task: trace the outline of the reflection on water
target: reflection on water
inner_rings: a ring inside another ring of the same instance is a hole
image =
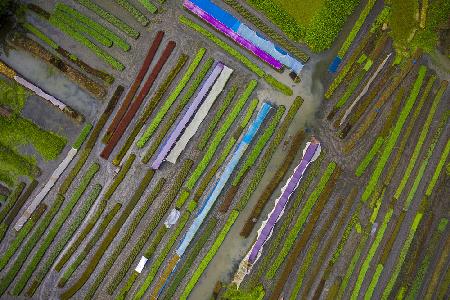
[[[95,118],[96,114],[96,108],[100,105],[99,101],[93,98],[70,80],[66,78],[64,74],[46,63],[21,50],[15,50],[11,49],[8,53],[8,57],[1,53],[0,58],[13,68],[24,77],[44,90],[85,116],[86,120],[91,120]]]
[[[260,188],[255,191],[248,204],[240,214],[236,221],[230,230],[223,243],[196,286],[190,295],[190,299],[210,299],[212,292],[217,281],[221,281],[228,284],[237,269],[238,265],[256,238],[257,232],[262,220],[272,208],[274,197],[264,210],[262,216],[249,237],[245,239],[239,235],[240,232],[254,205],[261,193],[263,188]],[[292,87],[293,91],[293,96],[286,96],[276,91],[264,89],[257,90],[257,96],[261,101],[268,100],[279,105],[284,104],[288,110],[295,96],[300,95],[304,100],[304,102],[292,123],[285,137],[293,136],[300,129],[305,128],[310,135],[316,120],[317,113],[323,98],[323,86],[318,76],[324,72],[315,72],[315,66],[318,64],[311,59],[302,71],[301,82]],[[267,170],[274,170],[266,173],[261,182],[259,187],[264,187],[270,180],[274,172],[284,158],[285,152],[279,147],[268,167]],[[268,71],[271,75],[285,83],[293,83],[288,74],[288,70],[281,74],[274,71]]]

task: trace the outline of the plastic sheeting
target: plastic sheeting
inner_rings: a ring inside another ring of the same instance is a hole
[[[66,106],[63,102],[48,94],[38,87],[32,83],[21,77],[16,75],[15,77],[14,75],[14,80],[20,84],[34,92],[37,95],[52,103],[53,105],[58,107],[61,110],[65,110]]]
[[[260,109],[257,116],[250,126],[240,143],[237,146],[235,151],[226,166],[220,177],[216,182],[212,190],[208,195],[198,213],[192,224],[187,231],[176,252],[178,256],[182,256],[212,207],[216,201],[239,161],[242,157],[249,144],[250,144],[261,125],[272,107],[273,106],[265,101]]]
[[[220,75],[217,79],[215,83],[212,87],[208,95],[199,108],[195,115],[193,119],[185,130],[183,134],[179,139],[167,157],[167,161],[175,164],[179,156],[185,148],[188,143],[197,131],[200,125],[203,121],[215,101],[224,88],[233,71],[230,67],[224,66]]]
[[[336,56],[330,65],[328,70],[330,71],[328,72],[335,73],[339,67],[340,64],[342,60],[339,56]]]
[[[152,164],[151,169],[158,169],[168,154],[183,132],[185,128],[189,123],[200,105],[221,72],[224,66],[222,63],[218,63],[215,67],[210,75],[207,79],[203,84],[199,92],[185,113],[182,118],[177,124],[162,147],[156,158]]]
[[[17,221],[14,227],[15,231],[19,231],[27,221],[40,203],[42,202],[45,197],[68,166],[73,159],[77,153],[77,149],[73,148],[72,147],[64,159],[53,172],[50,178],[41,190],[32,201],[31,203]]]

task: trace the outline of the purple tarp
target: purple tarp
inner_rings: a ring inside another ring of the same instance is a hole
[[[218,63],[215,67],[210,75],[204,83],[196,97],[191,104],[181,119],[173,130],[157,155],[151,167],[153,169],[158,169],[167,156],[170,151],[181,135],[184,129],[189,123],[191,119],[195,113],[205,97],[208,93],[215,81],[220,74],[224,66],[222,63]]]
[[[310,143],[304,154],[300,163],[295,169],[293,174],[290,178],[286,185],[283,187],[281,195],[276,202],[276,205],[272,211],[266,223],[258,236],[256,241],[251,250],[249,256],[248,261],[253,264],[256,260],[260,251],[265,243],[269,237],[276,223],[281,216],[290,197],[298,185],[306,169],[310,163],[316,152],[321,145],[317,143]]]
[[[240,45],[244,47],[256,55],[270,65],[279,71],[283,65],[279,61],[275,59],[264,51],[257,47],[252,43],[239,35],[231,29],[227,27],[219,21],[217,20],[190,1],[188,0],[184,0],[183,5],[189,10],[213,26],[218,30],[232,39]]]

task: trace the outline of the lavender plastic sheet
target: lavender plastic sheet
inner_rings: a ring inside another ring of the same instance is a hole
[[[223,63],[218,63],[215,67],[210,75],[204,83],[199,92],[191,104],[186,112],[171,133],[166,141],[152,164],[151,169],[158,169],[167,156],[170,151],[182,133],[184,129],[189,123],[192,117],[195,113],[197,109],[200,105],[224,67]]]
[[[186,0],[182,2],[185,8],[186,8],[214,27],[218,30],[232,39],[237,43],[250,51],[277,70],[281,69],[283,65],[279,61],[275,59],[264,51],[257,47],[252,43],[239,35],[231,29],[227,27],[219,21],[217,20],[190,1]]]
[[[275,207],[271,213],[266,223],[260,233],[257,239],[250,252],[248,260],[250,263],[254,263],[258,256],[258,254],[269,237],[276,223],[282,214],[289,199],[292,194],[297,187],[305,171],[315,154],[320,144],[315,144],[311,143],[306,150],[299,165],[295,169],[294,173],[289,180],[277,202]]]

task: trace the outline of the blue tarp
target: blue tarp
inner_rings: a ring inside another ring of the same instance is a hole
[[[224,24],[227,27],[231,29],[236,32],[237,32],[238,29],[240,24],[240,21],[226,11],[216,5],[209,0],[191,0],[192,4],[193,3],[204,11],[206,12],[217,20]]]
[[[329,67],[329,72],[334,73],[336,72],[342,60],[339,56],[336,56],[332,62]]]

